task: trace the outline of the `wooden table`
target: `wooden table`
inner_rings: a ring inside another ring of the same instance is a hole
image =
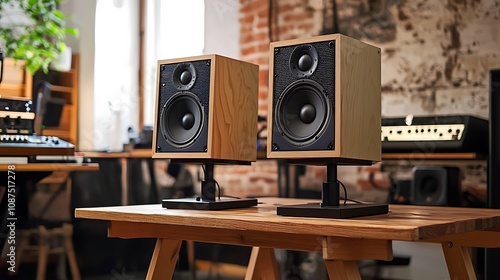
[[[150,160],[149,165],[151,178],[154,180],[153,174],[151,168],[153,168],[152,155],[152,149],[135,149],[130,151],[124,152],[80,152],[80,154],[86,157],[92,158],[107,159],[119,159],[120,161],[122,173],[121,174],[121,187],[122,191],[121,196],[121,205],[128,205],[128,194],[129,190],[128,183],[129,178],[128,169],[128,161],[133,158],[138,159],[146,159]]]
[[[259,198],[259,206],[250,208],[216,211],[163,209],[160,204],[110,207],[80,208],[75,211],[76,218],[96,219],[109,221],[108,232],[109,237],[128,238],[158,238],[147,275],[147,279],[168,279],[172,277],[182,240],[250,246],[254,246],[249,262],[246,279],[279,279],[278,271],[273,248],[277,248],[302,251],[322,251],[330,279],[361,279],[357,264],[357,260],[392,260],[392,240],[419,242],[441,243],[451,279],[476,279],[474,269],[466,247],[500,247],[500,210],[422,206],[390,205],[390,214],[341,220],[332,219],[284,217],[276,215],[276,207],[280,205],[299,204],[314,201],[282,198]]]

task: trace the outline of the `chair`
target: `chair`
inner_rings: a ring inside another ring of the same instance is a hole
[[[22,229],[18,230],[16,238],[18,243],[17,249],[17,270],[18,272],[23,262],[32,261],[37,261],[37,269],[36,280],[46,280],[47,266],[50,256],[55,255],[60,255],[57,271],[59,278],[65,278],[66,271],[65,258],[67,258],[71,271],[72,279],[77,280],[81,279],[72,240],[73,232],[73,226],[70,222],[69,213],[69,203],[71,188],[71,179],[67,172],[55,172],[54,174],[40,181],[37,187],[41,189],[40,185],[55,186],[59,188],[54,192],[36,192],[31,196],[30,209],[31,214],[30,221],[30,226],[26,229]],[[59,209],[52,210],[52,213],[63,213],[62,215],[57,215],[51,214],[51,208],[54,208],[54,204],[64,205],[67,201],[68,214],[64,213]],[[34,200],[44,202],[46,203],[33,203]],[[66,195],[60,196],[65,191]]]

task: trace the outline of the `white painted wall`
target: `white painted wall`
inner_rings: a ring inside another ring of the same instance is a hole
[[[71,36],[67,36],[66,42],[72,49],[74,53],[79,53],[80,57],[79,82],[79,115],[78,134],[79,149],[84,151],[93,150],[94,113],[94,74],[95,50],[95,17],[97,0],[73,1],[63,1],[60,8],[64,13],[68,15],[67,22],[68,27],[78,28],[79,32],[79,37],[75,38]]]
[[[239,14],[240,4],[238,0],[205,0],[205,27],[204,48],[203,53],[208,54],[218,54],[234,58],[240,58],[240,31]]]
[[[130,0],[91,0],[81,1],[67,0],[61,4],[61,10],[68,15],[68,26],[78,28],[80,35],[78,39],[68,36],[67,43],[74,51],[80,53],[79,86],[79,149],[83,151],[118,149],[122,144],[127,142],[126,130],[129,125],[138,130],[138,85],[139,29],[138,1]],[[114,114],[110,109],[110,103],[114,109]]]

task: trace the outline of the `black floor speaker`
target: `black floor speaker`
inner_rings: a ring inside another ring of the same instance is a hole
[[[411,189],[412,191],[411,198],[412,204],[419,205],[448,206],[461,206],[461,189],[460,170],[458,167],[442,166],[415,166],[413,169],[413,177]]]

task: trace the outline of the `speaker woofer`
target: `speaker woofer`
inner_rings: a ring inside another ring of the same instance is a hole
[[[160,118],[160,125],[163,136],[168,143],[173,146],[179,148],[184,148],[189,146],[198,138],[203,126],[203,108],[198,97],[194,94],[190,92],[178,92],[168,99],[162,110]]]
[[[279,131],[286,141],[295,146],[306,146],[315,142],[323,133],[330,119],[331,109],[325,92],[322,86],[318,83],[312,80],[298,80],[287,86],[278,99],[276,107],[276,123]]]
[[[177,89],[180,90],[187,90],[191,89],[194,84],[196,80],[196,70],[192,63],[183,63],[178,65],[177,66],[174,70],[172,78],[172,82]]]
[[[417,185],[419,196],[419,200],[422,201],[422,204],[431,204],[442,199],[442,193],[441,189],[444,187],[437,176],[428,176],[421,177]]]
[[[305,78],[311,76],[315,71],[317,67],[318,63],[318,53],[316,49],[312,45],[308,44],[303,44],[305,45],[300,45],[295,48],[292,53],[290,57],[289,66],[292,73],[296,76],[300,78]]]

